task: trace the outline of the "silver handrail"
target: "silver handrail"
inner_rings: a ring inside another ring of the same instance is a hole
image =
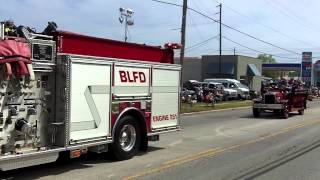
[[[3,40],[4,38],[4,33],[5,29],[4,26],[4,22],[0,22],[0,40]]]

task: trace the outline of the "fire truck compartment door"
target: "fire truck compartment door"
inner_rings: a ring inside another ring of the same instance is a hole
[[[82,63],[74,61],[71,62],[70,93],[70,137],[70,141],[76,141],[88,139],[91,139],[108,136],[110,131],[110,127],[109,123],[110,117],[110,110],[111,82],[111,65],[105,64]]]
[[[158,69],[154,68],[152,74],[152,107],[151,128],[154,130],[166,127],[170,127],[179,125],[178,117],[179,109],[179,98],[180,94],[179,91],[180,73],[180,69]]]

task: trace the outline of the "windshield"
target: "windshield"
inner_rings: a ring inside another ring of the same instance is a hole
[[[237,88],[238,86],[234,83],[230,83],[229,86],[231,88]]]
[[[222,83],[222,85],[226,88],[228,88],[228,83]]]
[[[243,88],[250,89],[245,85],[240,83],[236,83],[238,87]]]
[[[224,86],[221,84],[217,84],[217,87],[220,89],[224,89]]]

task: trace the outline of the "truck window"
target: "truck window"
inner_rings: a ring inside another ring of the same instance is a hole
[[[236,85],[234,83],[230,83],[229,86],[231,88],[236,88]]]
[[[228,83],[222,83],[225,88],[228,88]]]
[[[211,89],[215,88],[215,85],[213,84],[209,84],[209,88]]]

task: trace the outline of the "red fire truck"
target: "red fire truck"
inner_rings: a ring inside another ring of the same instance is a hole
[[[146,150],[150,140],[159,140],[159,134],[180,130],[179,114],[180,96],[180,82],[181,66],[173,64],[174,48],[177,44],[167,44],[164,48],[123,42],[88,36],[70,32],[56,31],[49,34],[41,34],[32,32],[27,28],[20,28],[20,35],[5,34],[4,25],[2,22],[0,38],[0,154],[0,170],[9,170],[56,161],[60,154],[67,154],[72,158],[88,152],[103,152],[110,151],[119,160],[131,158],[140,150]]]

